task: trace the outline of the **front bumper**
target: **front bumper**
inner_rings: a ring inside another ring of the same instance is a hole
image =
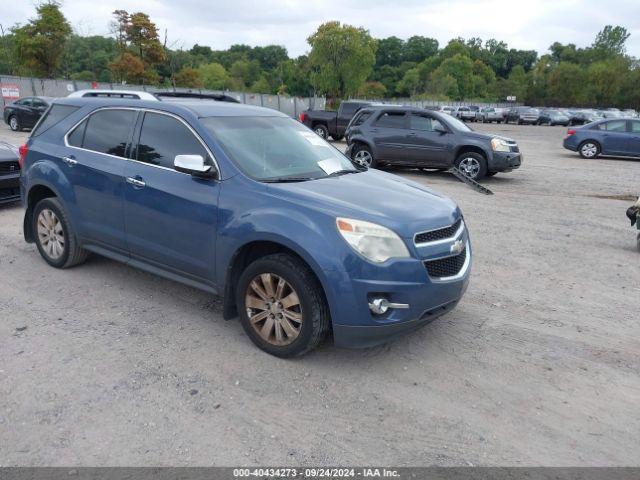
[[[370,347],[388,342],[399,336],[427,324],[455,307],[467,289],[471,269],[472,253],[467,231],[464,227],[452,238],[425,244],[412,245],[412,258],[391,260],[381,265],[375,265],[365,261],[348,271],[337,270],[324,272],[327,280],[325,284],[331,291],[327,292],[330,299],[334,342],[336,346],[353,348]],[[431,278],[424,263],[452,257],[452,245],[458,241],[465,243],[466,261],[455,276],[441,278]],[[396,304],[405,304],[407,308],[393,308],[381,315],[374,315],[368,307],[370,299],[381,296]]]
[[[523,156],[521,152],[498,152],[494,151],[488,165],[488,170],[491,172],[506,172],[511,171],[520,167],[523,161]]]
[[[19,183],[20,175],[18,172],[17,174],[7,175],[0,176],[0,204],[12,203],[20,200],[20,187]]]

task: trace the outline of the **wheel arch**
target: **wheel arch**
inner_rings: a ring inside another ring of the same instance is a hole
[[[477,145],[471,144],[463,144],[456,149],[453,161],[456,161],[461,155],[465,153],[472,152],[477,153],[481,155],[488,161],[491,159],[488,153],[484,148]]]
[[[32,186],[28,191],[25,197],[26,203],[26,207],[23,222],[23,233],[26,242],[31,243],[35,242],[35,236],[33,230],[33,209],[38,202],[46,198],[61,198],[58,194],[50,185],[46,185],[42,183],[39,183]]]
[[[236,249],[229,261],[225,272],[223,306],[223,318],[230,319],[238,315],[235,299],[236,295],[236,286],[240,276],[246,267],[254,261],[268,255],[278,253],[286,253],[291,255],[305,264],[311,271],[322,288],[322,294],[327,304],[329,311],[331,311],[331,306],[327,296],[327,289],[324,283],[323,276],[319,274],[322,270],[311,258],[306,252],[302,252],[284,241],[277,239],[268,239],[255,239],[244,244]]]

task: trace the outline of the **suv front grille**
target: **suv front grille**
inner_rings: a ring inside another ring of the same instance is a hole
[[[465,263],[467,254],[467,249],[465,248],[460,254],[444,258],[424,262],[425,267],[430,277],[435,278],[451,277],[457,275],[461,270]]]
[[[415,235],[414,242],[417,244],[419,244],[436,241],[444,239],[451,238],[458,230],[463,219],[459,219],[458,221],[448,227],[443,228],[425,232],[422,232]]]
[[[20,167],[19,163],[17,161],[13,162],[4,162],[0,163],[0,174],[5,174],[9,173],[11,174],[20,172]]]

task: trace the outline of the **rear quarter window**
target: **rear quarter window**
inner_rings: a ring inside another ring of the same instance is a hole
[[[53,126],[57,124],[65,118],[77,111],[80,107],[69,105],[53,104],[45,113],[31,133],[31,138],[39,135]]]

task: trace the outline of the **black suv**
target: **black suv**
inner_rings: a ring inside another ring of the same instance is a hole
[[[385,165],[396,165],[426,168],[445,169],[455,166],[469,177],[475,179],[513,170],[521,165],[522,156],[515,141],[504,137],[476,132],[461,121],[449,115],[424,109],[409,107],[378,106],[362,108],[354,117],[347,128],[348,147],[347,154],[355,163],[370,167],[381,167]]]

